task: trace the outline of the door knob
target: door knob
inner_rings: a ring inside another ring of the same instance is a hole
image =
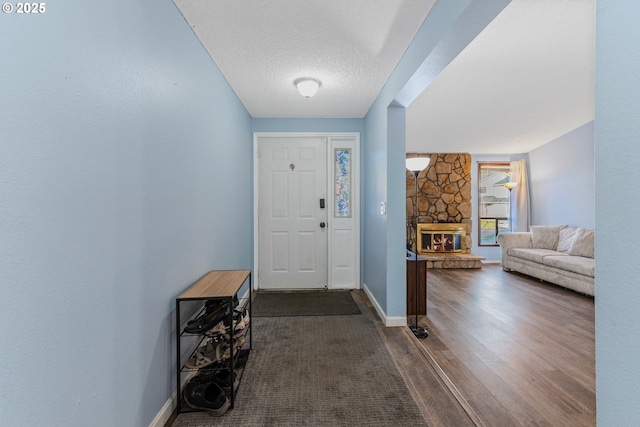
[[[325,228],[326,225],[325,222],[321,222],[320,225],[321,228]]]

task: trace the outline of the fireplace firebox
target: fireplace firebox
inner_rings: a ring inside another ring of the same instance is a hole
[[[417,229],[417,245],[419,254],[432,253],[452,253],[465,252],[465,241],[466,229],[464,224],[456,223],[420,223]]]

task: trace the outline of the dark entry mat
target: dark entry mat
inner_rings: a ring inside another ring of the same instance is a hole
[[[257,317],[307,316],[346,315],[362,314],[351,295],[350,291],[306,291],[278,292],[274,291],[264,292],[259,291],[254,294],[252,310],[252,316]]]

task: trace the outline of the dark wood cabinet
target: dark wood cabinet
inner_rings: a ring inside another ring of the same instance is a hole
[[[417,289],[418,307],[418,315],[426,315],[426,278],[427,271],[426,259],[419,255],[416,257],[415,253],[407,251],[406,268],[406,282],[407,286],[406,293],[407,315],[416,315],[416,278],[418,283]]]

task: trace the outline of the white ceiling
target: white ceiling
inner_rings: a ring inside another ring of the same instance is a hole
[[[525,153],[553,140],[594,119],[595,107],[594,53],[595,0],[513,0],[502,13],[453,60],[407,109],[407,152],[521,153]]]
[[[432,7],[436,0],[247,0],[243,1],[215,0],[173,0],[253,118],[360,118],[364,117]],[[307,100],[299,95],[293,83],[296,78],[305,76],[319,78],[323,84],[315,97]]]
[[[261,0],[230,1],[218,0],[173,0],[253,118],[361,118],[365,115],[436,0]],[[513,0],[490,25],[457,56],[407,108],[407,152],[526,153],[592,120],[594,116],[594,46],[595,0]],[[317,95],[309,100],[296,93],[293,81],[301,76],[318,77],[323,83]]]

